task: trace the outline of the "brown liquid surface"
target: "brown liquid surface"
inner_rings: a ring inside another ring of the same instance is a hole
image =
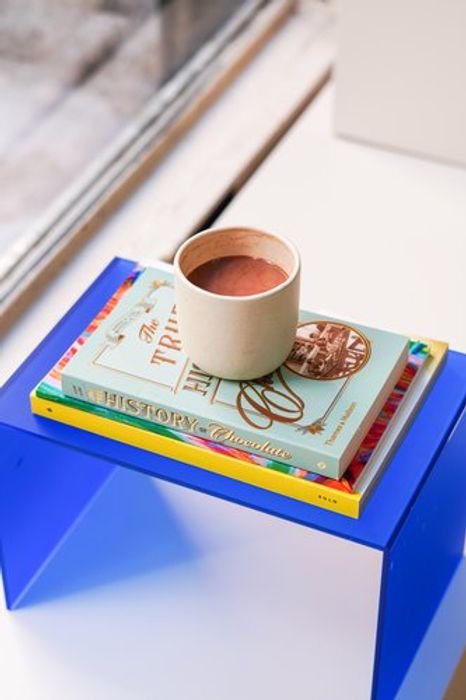
[[[279,266],[264,259],[242,255],[215,258],[197,267],[189,274],[188,279],[197,286],[208,291],[221,295],[242,296],[258,294],[273,288],[283,283],[288,277],[287,273]]]

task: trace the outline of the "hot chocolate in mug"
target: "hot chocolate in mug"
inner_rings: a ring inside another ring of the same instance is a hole
[[[227,379],[243,380],[257,378],[270,373],[282,364],[291,350],[295,338],[299,307],[300,261],[298,252],[293,244],[280,236],[251,228],[238,227],[206,230],[187,240],[179,249],[175,258],[175,288],[178,323],[183,347],[194,364],[209,374]]]

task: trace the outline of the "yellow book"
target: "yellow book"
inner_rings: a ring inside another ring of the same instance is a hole
[[[360,517],[362,506],[390,458],[439,368],[447,350],[447,345],[436,341],[411,341],[408,365],[400,380],[362,444],[358,453],[340,481],[326,478],[200,438],[167,428],[162,428],[116,412],[65,397],[61,392],[58,380],[60,362],[31,394],[31,409],[37,415],[158,454],[320,507],[354,518]]]

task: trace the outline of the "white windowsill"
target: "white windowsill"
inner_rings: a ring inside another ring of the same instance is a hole
[[[301,294],[302,307],[410,335],[417,334],[447,341],[454,350],[466,351],[465,297],[466,215],[466,170],[461,168],[337,138],[334,133],[334,87],[328,85],[319,95],[217,221],[225,226],[241,220],[252,226],[285,233],[297,244],[303,259]]]

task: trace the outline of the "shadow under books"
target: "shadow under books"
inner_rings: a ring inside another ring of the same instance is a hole
[[[198,554],[196,547],[152,479],[125,469],[118,469],[107,484],[77,527],[70,535],[23,600],[22,607],[26,607],[138,576],[162,570],[195,559]]]

